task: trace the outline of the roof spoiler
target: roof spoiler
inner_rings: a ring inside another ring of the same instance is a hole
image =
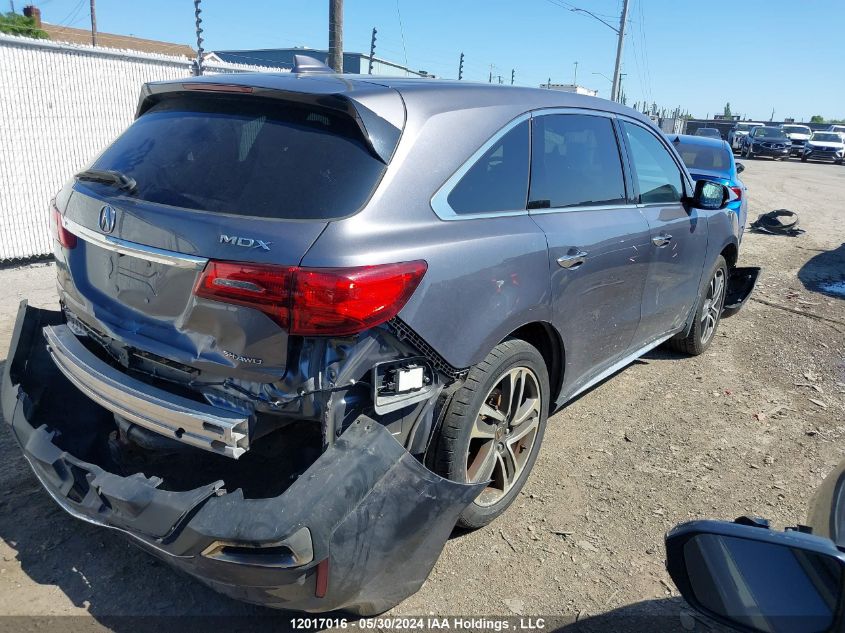
[[[241,93],[333,110],[350,116],[358,126],[371,152],[381,161],[388,164],[398,144],[406,117],[404,103],[399,93],[393,90],[386,91],[383,87],[368,89],[359,89],[351,93],[340,91],[334,92],[309,92],[264,86],[248,85],[238,82],[205,81],[203,77],[182,81],[152,82],[143,85],[135,117],[138,118],[161,100],[179,95],[202,93]],[[306,73],[326,74],[322,69]],[[219,80],[221,74],[212,77]],[[292,80],[297,77],[290,73]],[[331,81],[335,77],[325,77]]]

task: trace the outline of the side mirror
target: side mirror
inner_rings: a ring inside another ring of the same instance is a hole
[[[699,209],[708,210],[718,210],[723,208],[730,199],[732,192],[725,186],[715,182],[707,180],[698,180],[695,185],[695,189],[692,204]]]
[[[750,520],[745,524],[716,521],[696,521],[678,526],[666,535],[667,567],[670,575],[683,596],[693,608],[717,621],[743,631],[757,633],[825,633],[842,630],[844,612],[842,601],[845,573],[845,556],[830,540],[795,531],[775,532],[763,527],[749,525]]]
[[[740,163],[736,163],[736,169],[737,173],[742,173],[745,169],[744,164]]]

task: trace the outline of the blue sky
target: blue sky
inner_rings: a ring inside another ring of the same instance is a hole
[[[845,74],[842,70],[845,17],[845,0],[631,0],[623,70],[629,105],[642,100],[670,109],[679,106],[700,117],[720,111],[730,101],[733,113],[761,120],[789,118],[806,119],[815,113],[830,118],[845,118]],[[515,69],[517,84],[534,86],[549,80],[570,84],[578,61],[578,83],[600,90],[599,96],[609,97],[610,82],[598,73],[611,76],[615,55],[615,33],[593,18],[567,10],[567,5],[585,8],[616,25],[622,0],[345,0],[344,49],[368,53],[371,28],[378,27],[377,55],[446,77],[456,78],[459,53],[465,52],[465,79],[487,81],[491,67],[509,83],[511,69]],[[328,0],[203,0],[205,50],[305,46],[324,49],[327,45]],[[192,0],[96,0],[99,30],[195,45]],[[44,21],[89,27],[88,0],[33,0],[41,8]]]

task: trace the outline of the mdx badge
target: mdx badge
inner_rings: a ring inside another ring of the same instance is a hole
[[[225,244],[247,248],[259,248],[263,250],[269,251],[272,243],[258,239],[235,236],[230,236],[222,234],[218,237],[221,244]]]

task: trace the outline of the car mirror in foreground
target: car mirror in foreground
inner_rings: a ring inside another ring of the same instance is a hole
[[[736,163],[736,169],[737,173],[742,173],[745,169],[744,164],[740,163]]]
[[[753,520],[742,518],[744,524],[719,521],[696,521],[678,526],[666,535],[667,569],[682,595],[693,608],[717,621],[742,631],[766,633],[825,633],[842,630],[843,616],[843,581],[845,577],[845,555],[828,539],[796,531],[777,532],[769,530],[764,523],[752,526]]]
[[[717,210],[723,208],[730,199],[731,193],[728,188],[718,183],[707,180],[700,180],[696,182],[695,191],[692,202],[698,208],[706,210]]]

